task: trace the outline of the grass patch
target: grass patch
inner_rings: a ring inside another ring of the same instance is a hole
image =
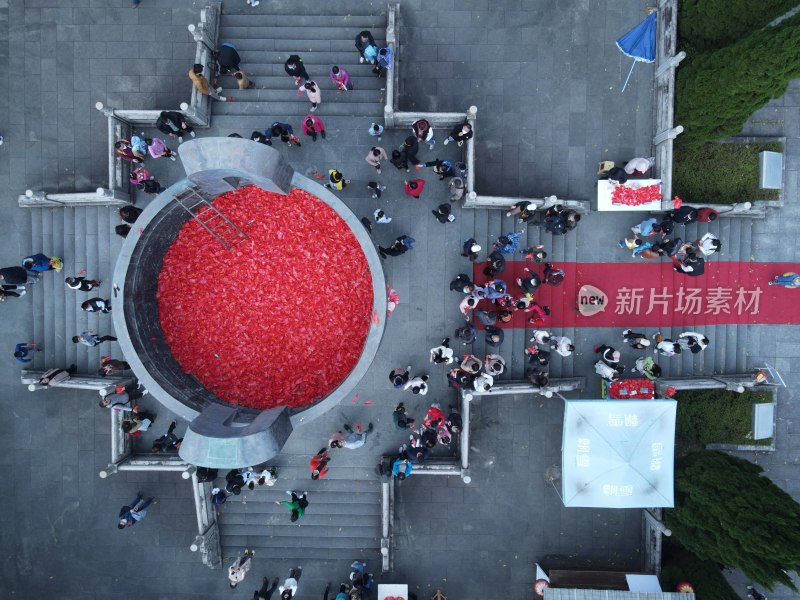
[[[752,440],[752,405],[758,403],[770,403],[774,400],[770,392],[746,392],[742,394],[721,389],[680,391],[674,397],[678,401],[676,427],[676,438],[682,454],[710,443],[768,445],[772,444],[772,438],[761,440]]]
[[[783,152],[783,144],[779,142],[761,142],[757,143],[708,143],[696,149],[688,149],[677,143],[674,151],[673,184],[673,194],[678,196],[688,204],[696,203],[731,204],[756,200],[778,200],[780,190],[766,190],[758,187],[759,172],[758,165],[758,153],[764,150]]]

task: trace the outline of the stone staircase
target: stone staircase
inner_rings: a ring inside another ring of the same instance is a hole
[[[514,231],[522,231],[519,248],[524,248],[543,243],[549,260],[553,262],[575,262],[577,258],[577,238],[580,234],[580,229],[562,236],[554,236],[538,226],[528,226],[515,217],[505,217],[505,210],[486,210],[479,209],[471,211],[461,211],[462,216],[474,212],[474,237],[485,250],[489,251],[491,245],[500,235]],[[511,328],[505,329],[505,338],[499,352],[506,360],[507,371],[498,380],[523,380],[528,366],[524,351],[532,334],[533,328]],[[567,378],[575,376],[573,365],[573,357],[560,357],[554,353],[550,365],[550,378]],[[551,303],[551,311],[555,314],[573,309],[576,290],[567,289],[565,284],[561,286],[563,303]],[[480,334],[473,346],[473,354],[482,357],[491,352],[492,348],[486,346]],[[563,335],[575,340],[575,328],[549,328],[557,335]],[[506,272],[498,277],[506,281],[511,288],[517,289],[512,276]],[[520,254],[505,256],[508,261],[525,260]],[[463,240],[471,236],[466,231]]]
[[[240,496],[232,496],[218,510],[223,555],[226,561],[242,552],[243,547],[255,549],[257,557],[273,561],[288,560],[287,566],[327,562],[331,568],[322,571],[347,573],[352,560],[368,561],[375,568],[380,557],[381,519],[381,485],[372,467],[345,467],[338,465],[320,480],[312,481],[309,475],[308,456],[281,456],[281,461],[287,461],[295,466],[278,466],[278,480],[273,487],[257,487],[252,491],[245,489]],[[304,517],[294,524],[290,521],[288,508],[274,504],[288,499],[285,490],[307,491],[309,504]],[[221,477],[216,483],[224,483]]]
[[[114,228],[120,221],[115,207],[99,206],[98,207],[42,208],[31,209],[30,253],[39,252],[63,258],[65,266],[61,272],[50,271],[42,274],[40,282],[28,288],[28,297],[33,307],[33,330],[31,340],[39,344],[45,351],[34,354],[30,368],[39,369],[77,364],[79,373],[95,373],[99,367],[100,357],[104,355],[123,358],[117,342],[105,342],[93,348],[71,342],[71,337],[92,328],[100,335],[115,335],[111,314],[84,313],[79,305],[88,298],[98,296],[114,301],[111,278],[116,258],[123,240],[114,234]],[[91,292],[80,292],[69,289],[64,282],[65,277],[75,275],[82,271],[89,277],[102,281],[102,287]]]
[[[659,331],[665,336],[674,339],[684,331],[695,330],[706,334],[712,342],[704,352],[694,355],[688,352],[674,357],[657,357],[664,376],[681,377],[727,373],[741,373],[747,371],[748,324],[706,326],[693,324],[690,316],[679,315],[684,324],[680,325],[674,317],[659,328],[638,328],[650,336]],[[583,231],[596,216],[588,215],[575,231],[562,236],[554,236],[538,226],[527,227],[518,220],[506,217],[503,210],[475,210],[472,218],[468,218],[468,211],[462,211],[462,240],[470,237],[470,227],[474,227],[474,238],[487,249],[500,234],[523,230],[520,248],[542,243],[552,262],[576,262],[578,258],[578,244]],[[711,258],[709,262],[730,261],[749,262],[752,252],[752,220],[744,218],[721,218],[714,222],[677,226],[675,234],[685,241],[694,241],[710,231],[723,241],[723,251]],[[591,345],[598,342],[590,329],[560,328],[549,328],[557,335],[564,335],[574,340],[578,348],[577,355],[563,358],[553,353],[549,367],[551,378],[565,378],[584,374],[590,382],[595,379],[591,366],[596,358],[591,351]],[[524,331],[520,329],[506,329],[505,341],[499,352],[506,358],[508,370],[500,379],[523,379],[527,365],[524,350],[533,331],[529,328]],[[577,291],[564,284],[559,289],[564,303],[551,302],[551,310],[557,314],[572,310]],[[720,282],[720,286],[736,288],[740,284],[746,286],[749,280],[743,268],[741,273],[731,273]],[[663,285],[673,289],[681,285],[691,287],[691,279],[672,272],[663,281]],[[480,335],[473,345],[473,354],[483,356],[491,350]],[[621,349],[624,345],[620,338],[621,330],[614,329],[605,340]],[[614,261],[633,261],[627,254],[615,256]],[[464,269],[469,269],[466,259],[462,259]],[[510,284],[511,277],[499,276]]]
[[[239,90],[232,77],[222,75],[218,84],[224,88],[223,95],[233,97],[235,102],[215,102],[212,109],[213,125],[221,131],[239,132],[265,129],[274,120],[290,122],[300,136],[299,118],[309,113],[310,105],[305,95],[297,96],[297,87],[284,70],[284,63],[290,54],[298,54],[303,60],[310,77],[319,84],[322,91],[322,102],[315,114],[330,128],[327,117],[336,117],[335,128],[344,129],[362,127],[366,130],[370,120],[382,119],[383,112],[385,80],[372,74],[370,65],[360,64],[353,40],[360,30],[371,30],[379,48],[385,43],[386,15],[331,14],[309,15],[274,14],[273,9],[280,11],[280,6],[271,7],[271,14],[260,14],[242,4],[224,8],[219,35],[220,43],[230,42],[236,47],[242,60],[241,66],[256,84],[256,89]],[[331,65],[339,65],[349,72],[354,89],[346,92],[338,92],[329,78]]]
[[[693,326],[691,317],[681,315],[681,320],[687,324],[670,326],[661,328],[661,334],[674,340],[682,332],[692,330],[705,333],[711,342],[708,348],[699,354],[683,353],[679,356],[657,358],[665,376],[686,377],[694,375],[732,373],[743,373],[747,371],[748,324],[734,324],[710,326],[704,325]],[[746,218],[722,218],[710,223],[696,223],[686,226],[677,226],[675,234],[680,236],[685,242],[697,240],[709,231],[719,237],[723,244],[723,249],[711,257],[707,262],[738,261],[743,265],[751,259],[753,220]],[[719,281],[719,286],[736,288],[740,285],[748,289],[752,285],[744,266],[738,272],[730,273]],[[690,288],[690,278],[674,273],[669,281],[665,280],[664,285],[676,287],[680,284]],[[648,335],[656,332],[648,329]]]

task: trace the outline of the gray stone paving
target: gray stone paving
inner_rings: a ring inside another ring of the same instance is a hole
[[[618,0],[572,2],[569,11],[553,3],[516,0],[403,0],[402,109],[463,110],[472,103],[479,107],[478,188],[484,193],[591,197],[597,160],[645,153],[651,144],[650,65],[637,65],[629,91],[618,94],[629,64],[614,47],[613,40],[641,19],[642,11]],[[208,571],[187,548],[196,531],[189,484],[174,475],[121,474],[104,481],[96,476],[109,457],[109,417],[92,396],[63,389],[28,395],[17,382],[18,367],[8,351],[0,370],[0,401],[8,417],[0,421],[0,460],[6,468],[5,492],[0,503],[0,545],[5,551],[0,586],[21,598],[57,593],[70,598],[210,598],[248,595],[263,575],[282,576],[288,564],[258,559],[245,585],[231,593],[223,573]],[[30,214],[16,207],[16,195],[26,188],[66,191],[96,187],[106,179],[106,121],[93,107],[95,101],[126,108],[172,108],[189,97],[186,73],[195,53],[185,24],[196,21],[203,1],[146,0],[134,11],[125,0],[0,0],[0,51],[9,67],[0,101],[0,184],[6,191],[0,234],[3,262],[11,264],[29,252]],[[530,598],[532,561],[568,557],[577,565],[636,566],[638,518],[627,512],[565,510],[543,480],[542,468],[557,460],[560,446],[560,406],[556,401],[481,400],[473,483],[411,478],[401,490],[400,522],[406,530],[393,580],[407,580],[425,596],[429,585],[440,585],[451,598],[481,598],[497,576],[509,578],[512,598]],[[413,252],[386,262],[387,278],[403,299],[387,325],[385,340],[373,366],[356,391],[375,405],[349,404],[296,431],[285,448],[290,458],[306,454],[344,418],[374,420],[378,430],[364,451],[336,458],[342,466],[365,467],[401,442],[389,418],[394,402],[403,397],[417,416],[432,399],[450,400],[440,373],[425,400],[387,392],[386,372],[401,364],[427,370],[427,351],[458,323],[454,297],[442,284],[468,265],[456,253],[465,232],[487,227],[485,217],[459,209],[456,224],[441,226],[427,212],[437,203],[426,191],[425,210],[391,195],[382,204],[396,220],[377,235],[382,241],[408,231],[419,241]],[[749,455],[782,487],[799,499],[797,385],[800,378],[800,352],[795,327],[750,326],[747,367],[755,367],[766,359],[782,371],[790,387],[779,394],[777,452]],[[757,113],[745,129],[747,135],[787,135],[786,207],[753,226],[755,260],[798,261],[797,246],[784,241],[794,235],[800,155],[800,85],[796,81],[788,93]],[[337,127],[331,118],[329,139],[290,155],[298,170],[311,164],[323,168],[339,154],[354,180],[370,174],[363,157],[371,142],[359,132],[369,124]],[[608,237],[618,239],[619,217],[593,214],[577,230],[577,260],[609,259]],[[113,525],[117,510],[139,490],[156,493],[160,500],[137,528],[121,532]],[[7,347],[29,338],[33,317],[29,298],[3,303]],[[306,564],[299,597],[319,595],[324,581],[336,582],[346,575]],[[342,0],[327,7],[336,13],[381,14],[384,3]],[[341,196],[360,217],[372,212],[376,204],[355,184]],[[319,12],[317,3],[263,1],[257,12]],[[579,337],[589,347],[610,332],[590,329]],[[527,507],[531,518],[508,517],[514,500]],[[153,170],[169,184],[171,165],[163,161]],[[384,175],[395,187],[403,179],[388,168]],[[161,408],[157,430],[171,417]],[[519,549],[511,536],[524,526]],[[576,359],[574,374],[584,374],[584,362]],[[794,597],[783,589],[770,598]]]

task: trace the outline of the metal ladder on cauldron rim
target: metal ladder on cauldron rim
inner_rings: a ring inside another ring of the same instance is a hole
[[[173,197],[175,201],[179,204],[204,228],[212,235],[228,250],[250,238],[211,203],[206,198],[196,187],[189,187]]]

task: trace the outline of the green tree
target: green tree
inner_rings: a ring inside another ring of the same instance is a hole
[[[756,30],[760,29],[796,6],[798,0],[681,0],[679,7],[678,33],[680,47],[690,54],[720,48],[737,42]]]
[[[796,590],[786,571],[800,571],[800,505],[770,480],[760,475],[762,468],[745,460],[716,451],[700,451],[688,455],[678,466],[675,477],[676,495],[676,508],[666,511],[665,521],[674,534],[674,539],[690,552],[703,559],[740,569],[754,581],[770,589],[778,582]]]
[[[688,64],[678,70],[676,84],[676,122],[684,126],[685,132],[679,139],[680,144],[693,149],[707,142],[738,134],[751,114],[772,99],[784,94],[789,81],[800,76],[800,15],[796,15],[776,26],[760,30],[728,47],[703,53],[697,56]]]
[[[666,537],[663,549],[662,571],[658,576],[664,591],[674,591],[679,583],[688,582],[692,584],[696,591],[696,596],[705,600],[740,600],[740,596],[733,590],[722,574],[718,565],[712,561],[700,559],[676,544],[670,543]]]

